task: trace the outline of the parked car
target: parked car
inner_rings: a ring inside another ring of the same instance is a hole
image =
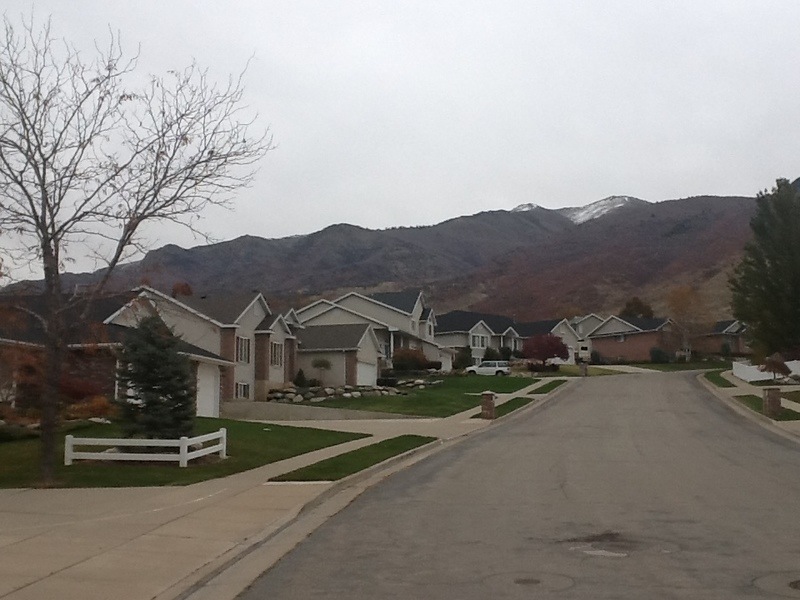
[[[466,374],[491,375],[499,375],[497,376],[509,375],[511,371],[508,361],[482,361],[479,365],[466,368]]]

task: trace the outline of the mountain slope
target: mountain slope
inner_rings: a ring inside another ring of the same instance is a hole
[[[701,290],[721,317],[728,312],[727,272],[739,256],[749,235],[749,219],[756,204],[753,198],[696,197],[653,204],[630,197],[611,197],[579,209],[552,210],[525,204],[512,211],[491,211],[452,219],[433,226],[371,230],[347,224],[333,225],[310,235],[273,239],[245,236],[229,241],[185,250],[172,244],[148,253],[142,261],[121,267],[113,283],[119,289],[145,282],[168,290],[177,282],[187,282],[196,290],[231,289],[258,289],[265,292],[278,309],[308,299],[355,289],[363,291],[424,288],[438,313],[455,308],[472,308],[527,320],[588,312],[616,312],[631,295],[640,295],[662,312],[667,291],[676,284],[689,284]],[[65,276],[65,288],[96,279],[97,275]]]

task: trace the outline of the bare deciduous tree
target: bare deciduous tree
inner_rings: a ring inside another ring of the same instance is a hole
[[[197,232],[197,219],[209,205],[229,205],[234,191],[251,183],[256,163],[272,146],[267,131],[252,134],[255,117],[245,117],[241,76],[218,87],[196,65],[148,78],[146,84],[128,88],[128,80],[135,77],[136,58],[126,59],[116,36],[112,34],[107,49],[96,48],[90,61],[72,45],[53,36],[49,22],[39,28],[32,19],[15,24],[5,17],[0,49],[0,236],[5,254],[15,265],[25,261],[41,268],[46,309],[35,315],[46,333],[42,411],[42,483],[51,483],[54,477],[58,382],[65,353],[67,330],[78,322],[65,323],[65,311],[74,312],[79,301],[84,319],[93,300],[101,294],[118,264],[143,248],[142,225],[167,220]],[[91,253],[103,270],[98,282],[79,298],[62,290],[62,275],[70,259]]]

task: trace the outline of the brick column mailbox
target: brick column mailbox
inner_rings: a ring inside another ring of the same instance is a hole
[[[495,411],[495,394],[490,391],[485,391],[482,393],[481,408],[481,418],[492,420],[496,418]]]
[[[777,417],[781,411],[781,401],[779,388],[775,387],[764,388],[764,393],[762,409],[763,414],[771,418]]]

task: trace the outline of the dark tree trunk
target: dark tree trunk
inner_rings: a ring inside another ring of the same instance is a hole
[[[62,307],[62,298],[58,262],[51,248],[43,246],[44,262],[46,312],[45,321],[47,331],[44,352],[44,367],[42,393],[40,400],[41,416],[40,424],[41,438],[40,474],[43,487],[51,486],[55,483],[56,461],[56,441],[59,417],[59,386],[64,358],[65,346]]]

